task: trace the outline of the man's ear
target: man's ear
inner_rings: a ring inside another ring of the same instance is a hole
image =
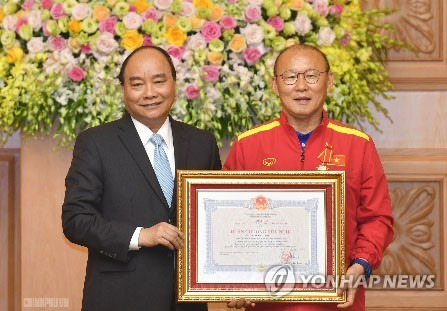
[[[277,77],[275,76],[273,76],[271,80],[271,83],[272,89],[277,96],[279,97],[279,95],[277,83],[278,81],[277,82]]]

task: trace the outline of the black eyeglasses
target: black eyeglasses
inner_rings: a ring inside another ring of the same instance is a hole
[[[297,72],[292,70],[288,70],[281,74],[280,76],[286,85],[294,85],[298,79],[299,75],[303,75],[304,78],[306,82],[310,84],[314,84],[318,82],[321,73],[325,73],[329,71],[326,71],[320,72],[319,70],[315,69],[309,69],[303,72]]]

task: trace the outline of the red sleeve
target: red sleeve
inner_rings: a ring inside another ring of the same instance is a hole
[[[240,142],[236,139],[233,144],[225,162],[223,166],[222,170],[244,170],[243,160],[244,158]]]
[[[393,236],[393,219],[391,205],[387,183],[383,168],[373,142],[371,140],[367,145],[364,156],[363,161],[362,177],[360,195],[360,205],[357,210],[357,216],[358,234],[352,256],[352,258],[362,258],[367,260],[373,268],[377,268],[381,261],[383,253],[387,246],[391,243]]]

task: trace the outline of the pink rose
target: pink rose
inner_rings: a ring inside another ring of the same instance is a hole
[[[91,47],[87,44],[83,44],[80,46],[80,50],[83,51],[81,52],[87,55],[91,53]]]
[[[213,83],[217,81],[219,77],[219,67],[214,65],[206,65],[202,67],[203,72],[202,77],[205,81]]]
[[[229,16],[223,16],[219,22],[222,27],[226,30],[230,29],[234,29],[236,27],[237,23],[235,19],[233,17]]]
[[[248,65],[252,65],[258,61],[262,54],[261,53],[257,48],[253,48],[249,47],[243,51],[243,56]]]
[[[187,99],[194,99],[198,97],[199,97],[200,93],[199,89],[198,89],[193,85],[189,85],[185,90],[185,95]]]
[[[103,32],[96,40],[96,47],[99,52],[103,54],[107,55],[113,52],[118,46],[118,42],[114,39],[114,35],[108,32]]]
[[[31,11],[28,17],[28,23],[33,29],[37,30],[41,28],[42,26],[41,12],[38,10],[35,10]]]
[[[44,50],[44,46],[43,39],[39,37],[33,37],[27,43],[27,48],[30,53],[33,54],[42,52]]]
[[[274,16],[276,17],[270,17],[267,21],[267,23],[273,27],[276,31],[278,33],[283,30],[284,26],[284,22],[283,19],[278,16]]]
[[[206,21],[202,26],[201,33],[205,39],[206,42],[208,43],[212,40],[220,37],[221,35],[221,30],[220,26],[216,22],[210,21]]]
[[[106,18],[100,21],[99,28],[101,32],[107,32],[113,34],[115,34],[115,25],[117,24],[118,20],[119,19],[115,16],[107,18]]]
[[[330,46],[335,39],[336,36],[332,29],[329,27],[321,27],[319,31],[318,36],[317,44],[320,45],[325,45]]]
[[[130,4],[129,7],[129,12],[135,12],[136,10],[136,8],[134,4]]]
[[[28,22],[27,18],[20,18],[17,22],[15,26],[15,31],[18,32],[19,32],[19,30],[23,24],[27,24]]]
[[[182,16],[190,17],[191,16],[195,13],[195,8],[192,2],[183,1],[182,5],[182,9],[180,13],[178,13]]]
[[[308,33],[312,28],[312,23],[310,19],[305,15],[298,15],[294,23],[296,30],[299,35],[304,35]]]
[[[254,5],[250,5],[246,7],[244,11],[244,17],[246,22],[251,23],[255,22],[260,19],[261,15],[261,11],[259,7]]]
[[[235,3],[239,0],[228,0],[229,3]]]
[[[71,68],[68,74],[72,81],[73,80],[75,82],[79,82],[83,80],[84,79],[86,75],[85,71],[81,68],[77,66],[75,66]]]
[[[183,47],[172,46],[167,49],[168,54],[175,58],[180,59],[182,58],[184,53],[185,53],[186,49]]]
[[[312,5],[315,11],[321,16],[327,16],[329,11],[328,10],[328,1],[326,0],[315,0]]]
[[[340,45],[345,46],[347,46],[349,43],[351,39],[351,35],[349,33],[345,33],[340,39],[339,41]]]
[[[41,4],[43,9],[49,10],[51,8],[52,4],[52,0],[42,0]]]
[[[42,26],[43,33],[46,37],[50,36],[50,34],[46,27],[47,21],[44,21],[43,24],[43,28]]]
[[[55,51],[59,51],[65,48],[66,46],[66,41],[63,37],[59,36],[55,37],[50,37],[48,40],[49,46]]]
[[[170,6],[173,1],[171,0],[154,0],[154,2],[153,2],[156,7],[161,10],[166,10],[170,9]]]
[[[151,19],[155,22],[159,22],[158,21],[161,17],[164,14],[160,12],[153,8],[152,8],[144,12],[143,19],[144,20]]]
[[[137,29],[142,25],[143,21],[141,16],[137,13],[134,12],[130,12],[124,16],[123,21],[123,22],[127,29]]]
[[[50,13],[53,19],[59,19],[65,16],[62,3],[55,3],[51,8]]]
[[[74,19],[75,18],[77,20],[83,20],[88,17],[92,16],[92,9],[85,3],[77,3],[72,9],[71,13]]]
[[[25,10],[31,10],[33,8],[34,4],[34,0],[27,0],[23,3],[22,8]]]
[[[152,46],[153,44],[151,40],[151,37],[149,35],[145,34],[143,36],[143,46]]]
[[[343,6],[339,4],[334,4],[330,9],[329,14],[332,15],[338,16],[342,13],[343,9]]]

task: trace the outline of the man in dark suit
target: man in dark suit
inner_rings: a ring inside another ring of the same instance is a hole
[[[175,69],[169,56],[164,50],[156,47],[143,47],[134,51],[124,62],[119,77],[123,92],[123,99],[127,113],[119,120],[84,131],[77,137],[70,169],[66,178],[66,190],[62,213],[63,230],[67,238],[74,243],[88,247],[88,260],[84,287],[83,310],[153,310],[158,311],[171,310],[206,310],[206,304],[175,304],[175,250],[182,247],[184,236],[175,225],[175,169],[221,169],[221,163],[214,135],[172,119],[168,115],[176,97]]]

